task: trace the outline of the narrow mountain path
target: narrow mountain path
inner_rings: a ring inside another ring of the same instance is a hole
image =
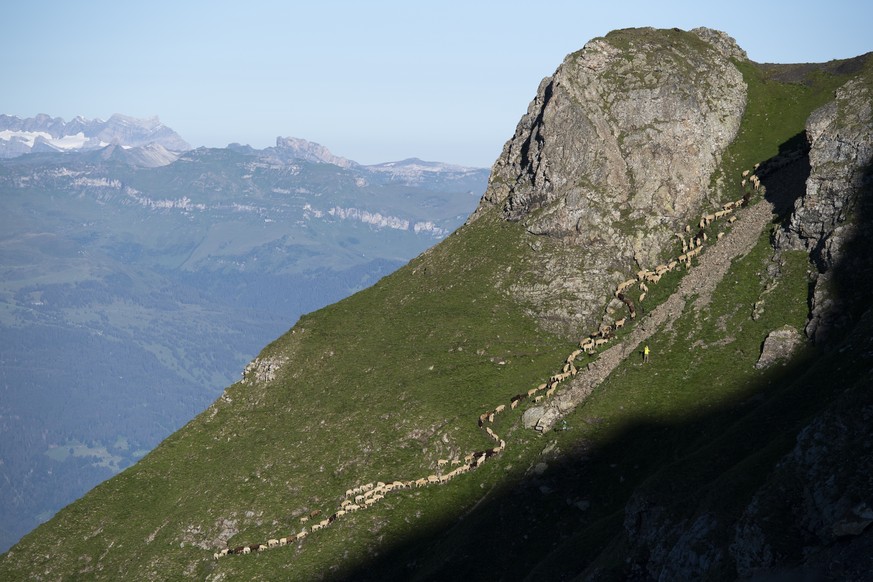
[[[706,252],[699,255],[698,265],[692,268],[682,279],[677,290],[666,300],[641,319],[621,342],[601,352],[597,360],[589,364],[587,369],[580,370],[568,387],[542,407],[542,415],[532,409],[528,414],[539,417],[533,425],[539,432],[549,431],[557,421],[584,401],[600,383],[604,381],[618,365],[634,354],[638,346],[667,324],[674,322],[683,314],[689,300],[696,296],[693,307],[699,310],[708,304],[716,287],[724,277],[734,260],[746,255],[756,244],[763,230],[772,219],[774,211],[774,205],[762,198],[758,203],[735,212],[736,219],[729,234],[707,246]]]
[[[659,266],[655,271],[640,271],[636,279],[625,282],[616,290],[616,295],[629,286],[639,285],[645,295],[644,281],[656,284],[664,273],[684,261],[690,270],[681,279],[677,291],[640,320],[621,341],[599,353],[598,358],[582,370],[575,366],[575,357],[611,340],[612,325],[594,334],[568,356],[560,372],[553,374],[547,382],[511,398],[509,402],[479,415],[478,425],[497,446],[469,453],[462,459],[439,459],[435,473],[412,479],[370,483],[348,489],[336,509],[320,521],[295,533],[270,539],[265,542],[221,549],[213,554],[215,559],[234,554],[248,554],[286,545],[295,545],[314,533],[329,526],[347,514],[371,507],[395,490],[444,484],[456,477],[475,469],[492,457],[500,454],[507,444],[491,427],[496,415],[516,409],[525,400],[531,400],[535,405],[527,409],[522,417],[523,424],[543,432],[550,430],[560,418],[583,402],[593,391],[618,365],[632,355],[638,346],[666,324],[671,324],[683,314],[690,299],[695,297],[694,308],[699,310],[708,304],[716,287],[726,274],[733,261],[751,251],[774,214],[773,205],[762,198],[757,204],[743,208],[738,203],[729,203],[724,210],[701,218],[701,229],[732,212],[730,231],[723,236],[718,235],[702,254],[706,238],[692,238],[691,250],[667,265]],[[323,514],[321,510],[315,510],[299,519],[302,525]],[[691,267],[691,256],[699,256],[697,266]],[[556,394],[559,385],[571,378],[566,387]],[[613,324],[622,328],[627,318]],[[443,472],[444,467],[452,471]]]

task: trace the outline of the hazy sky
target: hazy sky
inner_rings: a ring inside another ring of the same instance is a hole
[[[413,157],[468,165],[491,166],[532,98],[541,79],[554,71],[565,55],[613,29],[640,26],[690,29],[702,25],[728,31],[757,62],[818,62],[855,56],[873,50],[873,3],[865,1],[723,2],[714,7],[707,2],[631,1],[429,1],[336,0],[286,1],[87,1],[5,0],[0,11],[3,23],[0,39],[0,113],[29,117],[41,112],[60,117],[106,118],[116,112],[139,117],[157,116],[195,146],[222,147],[234,141],[260,148],[274,145],[276,136],[293,136],[319,142],[337,154],[367,164]]]

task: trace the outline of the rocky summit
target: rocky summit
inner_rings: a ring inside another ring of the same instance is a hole
[[[731,580],[742,579],[869,580],[873,535],[873,392],[873,347],[871,201],[873,197],[873,62],[869,55],[821,64],[754,64],[725,32],[655,29],[618,30],[588,43],[545,80],[493,167],[483,200],[464,226],[396,272],[350,298],[307,315],[264,350],[210,407],[138,463],[83,497],[26,537],[0,559],[1,579],[410,580]]]

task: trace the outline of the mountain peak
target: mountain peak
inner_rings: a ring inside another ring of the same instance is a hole
[[[331,164],[346,168],[357,166],[356,162],[335,155],[327,148],[320,144],[299,138],[278,136],[276,140],[276,151],[286,158],[295,159],[306,161]]]
[[[146,119],[141,119],[116,113],[107,120],[98,119],[90,120],[78,115],[68,123],[62,118],[40,113],[34,117],[22,119],[16,116],[0,115],[0,158],[9,158],[36,151],[85,151],[96,150],[117,142],[124,147],[138,147],[157,144],[168,150],[178,152],[188,150],[192,147],[170,128],[162,124],[157,116]]]

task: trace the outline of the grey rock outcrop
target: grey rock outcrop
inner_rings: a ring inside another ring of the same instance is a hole
[[[870,439],[869,427],[873,421],[873,405],[866,382],[848,390],[834,406],[820,414],[799,433],[794,449],[779,462],[747,507],[735,527],[735,535],[730,550],[741,577],[802,561],[813,569],[819,564],[852,564],[846,553],[854,553],[863,547],[863,555],[869,556],[873,548],[873,531],[868,527],[873,521],[870,494],[873,477],[873,444]],[[855,537],[859,539],[835,545],[838,539]],[[869,579],[849,575],[830,579]]]
[[[568,56],[552,77],[543,80],[536,95],[492,169],[489,186],[471,221],[496,207],[505,220],[521,221],[529,233],[546,239],[531,244],[536,252],[548,244],[547,260],[531,262],[537,284],[517,282],[512,292],[529,303],[544,326],[563,331],[579,331],[599,322],[612,289],[632,271],[655,266],[670,248],[672,235],[697,217],[705,202],[718,196],[710,187],[711,179],[724,151],[737,133],[746,102],[746,83],[731,59],[745,56],[729,36],[702,28],[691,32],[636,29],[615,32],[588,43],[582,50]]]
[[[864,235],[859,229],[869,229],[869,209],[863,205],[869,203],[862,194],[872,190],[871,169],[873,162],[873,88],[868,73],[847,83],[837,91],[834,100],[814,112],[807,121],[806,130],[811,146],[809,155],[811,170],[805,193],[796,203],[787,229],[779,233],[776,241],[780,247],[806,249],[818,269],[812,301],[811,315],[806,330],[807,336],[819,343],[826,342],[832,331],[846,324],[846,295],[833,293],[835,269],[843,258],[847,242]],[[869,268],[869,258],[856,253],[849,260],[855,264],[844,263],[840,267],[849,275]]]
[[[769,333],[764,342],[761,355],[755,365],[756,369],[763,369],[771,366],[778,362],[787,360],[802,343],[803,340],[799,332],[792,326],[786,325]]]

